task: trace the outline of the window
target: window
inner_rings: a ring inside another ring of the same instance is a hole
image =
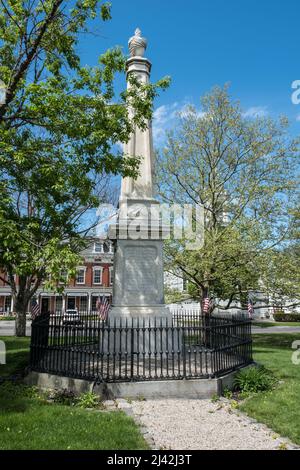
[[[87,311],[87,296],[81,296],[80,299],[80,310],[85,311]]]
[[[110,241],[108,245],[109,247],[109,253],[113,253],[114,252],[113,247],[113,243]]]
[[[93,270],[93,283],[96,284],[101,284],[102,282],[102,268],[100,267],[94,267]]]
[[[11,309],[11,296],[6,296],[5,299],[5,307],[4,305],[5,312],[10,313]]]
[[[76,298],[74,297],[68,297],[67,300],[67,309],[74,310],[76,307]]]
[[[57,296],[55,300],[56,306],[55,304],[55,308],[56,312],[61,312],[62,310],[62,296]]]
[[[96,311],[97,309],[96,303],[97,303],[98,296],[94,296],[93,294],[92,299],[92,311]]]
[[[76,283],[79,284],[85,284],[85,268],[78,268],[77,270],[76,279]]]
[[[102,253],[104,252],[103,247],[103,243],[101,242],[95,242],[94,245],[94,252],[97,253]]]

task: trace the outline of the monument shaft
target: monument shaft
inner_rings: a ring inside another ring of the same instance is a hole
[[[135,179],[127,177],[122,179],[121,192],[119,203],[119,215],[117,223],[113,230],[116,235],[116,245],[114,261],[114,275],[112,307],[110,311],[109,317],[162,317],[169,319],[169,311],[164,304],[163,273],[163,243],[160,228],[151,232],[150,222],[155,223],[152,211],[152,220],[149,216],[153,207],[157,207],[158,203],[154,198],[153,178],[154,172],[153,143],[150,121],[147,128],[142,130],[137,127],[132,134],[129,141],[124,147],[124,159],[127,155],[140,157],[139,176]],[[147,44],[145,39],[141,37],[141,32],[137,29],[134,36],[129,40],[129,47],[131,55],[127,62],[127,78],[133,73],[142,83],[149,83],[151,64],[143,55]],[[137,230],[132,230],[133,226]]]

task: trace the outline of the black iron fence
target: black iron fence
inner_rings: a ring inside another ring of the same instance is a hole
[[[32,370],[73,377],[108,382],[203,378],[216,377],[252,362],[251,322],[245,315],[223,316],[211,316],[176,314],[171,318],[132,319],[118,318],[105,321],[95,313],[82,312],[77,316],[72,316],[49,314],[37,317],[32,324],[30,365]]]

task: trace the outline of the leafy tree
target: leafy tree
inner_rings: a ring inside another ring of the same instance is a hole
[[[175,289],[169,287],[165,285],[164,289],[164,293],[165,299],[166,304],[174,303],[178,303],[188,299],[190,299],[190,295],[187,294],[187,292],[182,292]]]
[[[300,272],[299,268],[300,262],[300,212],[299,197],[296,206],[291,212],[291,230],[289,240],[281,250],[272,249],[268,256],[266,267],[266,274],[264,280],[265,286],[271,297],[275,308],[281,311],[283,307],[292,308],[300,305]]]
[[[299,140],[289,138],[287,121],[284,117],[277,122],[267,117],[246,118],[239,105],[231,100],[226,86],[223,90],[217,87],[202,99],[201,113],[191,106],[179,117],[178,126],[168,134],[166,145],[159,155],[158,187],[163,201],[170,203],[202,205],[204,210],[204,244],[201,249],[187,250],[184,240],[170,240],[165,245],[166,265],[169,270],[180,270],[189,281],[190,293],[200,299],[209,296],[226,301],[225,308],[229,308],[235,300],[245,306],[249,291],[272,287],[288,294],[295,279],[290,277],[288,265],[278,287],[270,274],[279,271],[287,241],[291,235],[292,223],[291,211],[295,204],[295,192],[297,185],[296,171]]]
[[[60,0],[0,0],[0,76],[6,87],[6,98],[0,107],[0,266],[7,275],[1,277],[11,286],[17,315],[16,325],[17,335],[25,335],[25,314],[29,301],[43,281],[54,287],[59,279],[61,269],[74,270],[82,244],[82,236],[87,230],[83,220],[85,214],[99,204],[99,178],[103,188],[103,175],[137,176],[139,159],[128,155],[126,159],[116,150],[118,142],[126,142],[135,126],[144,127],[151,116],[153,99],[159,89],[167,86],[167,79],[152,85],[144,85],[131,77],[131,88],[117,97],[114,90],[114,78],[116,73],[124,72],[126,59],[119,48],[108,50],[99,57],[98,66],[90,67],[82,64],[76,49],[83,34],[88,34],[88,24],[101,17],[103,21],[110,19],[110,4],[96,0],[64,1]],[[129,102],[132,112],[128,112]]]

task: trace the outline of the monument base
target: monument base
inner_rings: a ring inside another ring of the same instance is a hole
[[[110,309],[108,319],[108,330],[103,332],[103,337],[100,342],[100,346],[104,352],[126,351],[126,354],[133,352],[142,357],[155,358],[158,353],[162,358],[167,357],[173,351],[181,351],[182,345],[182,331],[178,328],[174,327],[172,323],[172,315],[168,308],[163,305],[158,306],[114,306]],[[114,333],[114,339],[110,338],[109,328],[113,329]]]
[[[164,305],[146,306],[138,306],[134,305],[130,306],[112,305],[109,311],[109,320],[112,321],[119,319],[122,321],[130,321],[132,320],[135,324],[138,320],[141,324],[143,321],[152,323],[156,320],[158,323],[161,318],[165,325],[167,320],[169,326],[172,326],[172,315],[168,307]]]

